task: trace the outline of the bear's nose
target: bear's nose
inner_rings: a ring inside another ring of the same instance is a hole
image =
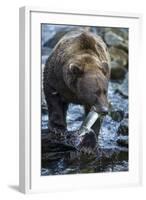
[[[101,111],[100,112],[105,115],[108,114],[108,108],[106,106],[102,106],[101,109]]]
[[[92,109],[96,112],[101,114],[104,115],[108,114],[108,107],[106,106],[99,106],[98,104],[94,104],[96,105],[92,106]]]

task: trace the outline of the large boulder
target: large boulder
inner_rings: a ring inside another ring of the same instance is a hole
[[[53,37],[49,39],[45,42],[43,46],[49,48],[53,48],[57,43],[69,30],[69,29],[65,27],[66,28],[61,28],[60,31],[56,32],[54,36],[53,34]]]
[[[127,70],[123,67],[116,61],[111,61],[111,79],[114,80],[120,80],[124,79],[125,76],[127,72]]]
[[[126,67],[128,63],[128,54],[124,51],[118,48],[114,47],[110,47],[109,50],[110,56],[112,61],[115,61],[121,65],[121,67]]]
[[[110,114],[110,115],[112,119],[113,120],[117,122],[119,122],[123,120],[124,115],[124,111],[120,110],[113,110]]]
[[[112,31],[116,34],[123,38],[125,41],[128,40],[128,29],[126,28],[110,28],[111,30]]]
[[[128,65],[128,56],[127,52],[126,52],[123,50],[116,47],[110,47],[109,50],[110,55],[111,59],[111,79],[117,80],[118,79],[122,79],[124,78],[127,71]]]
[[[128,140],[128,136],[124,136],[120,135],[117,139],[117,144],[121,146],[122,147],[128,147],[129,143]]]
[[[128,119],[124,119],[124,121],[123,119],[118,129],[118,133],[117,131],[118,135],[122,135],[124,135],[122,136],[128,135]]]
[[[107,31],[109,32],[106,32],[104,38],[106,43],[110,46],[117,46],[121,44],[122,42],[123,44],[124,39],[122,37],[111,31]]]

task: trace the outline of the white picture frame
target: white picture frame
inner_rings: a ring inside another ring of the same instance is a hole
[[[142,178],[142,139],[140,125],[140,106],[139,94],[140,88],[138,83],[140,79],[139,74],[140,65],[141,25],[142,17],[140,14],[122,13],[117,13],[93,11],[50,11],[49,9],[43,8],[24,7],[20,9],[20,20],[19,24],[20,30],[20,64],[19,62],[20,70],[20,95],[19,93],[20,101],[20,136],[19,149],[20,155],[19,160],[20,172],[19,177],[20,183],[19,187],[21,192],[26,193],[42,192],[57,191],[77,189],[96,189],[100,187],[106,187],[129,186],[140,185]],[[41,161],[40,154],[40,99],[41,96],[40,91],[40,47],[40,23],[63,24],[88,25],[100,26],[125,27],[129,28],[129,74],[129,110],[130,114],[129,123],[129,172],[103,173],[85,174],[58,176],[49,176],[41,177],[40,172],[40,165]]]

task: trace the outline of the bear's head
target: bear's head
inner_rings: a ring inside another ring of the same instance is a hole
[[[88,54],[82,54],[77,56],[76,56],[69,60],[69,61],[65,67],[63,75],[64,75],[64,80],[69,89],[74,93],[79,101],[80,102],[88,108],[89,108],[94,105],[96,108],[97,112],[106,113],[108,110],[108,103],[107,96],[108,84],[110,73],[110,71],[108,63],[104,61],[100,62],[95,56]]]

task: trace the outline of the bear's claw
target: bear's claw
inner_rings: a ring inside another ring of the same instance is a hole
[[[95,133],[91,128],[90,131],[86,130],[87,131],[83,134],[82,135],[80,130],[68,132],[67,135],[66,143],[70,145],[76,149],[78,151],[85,154],[94,154],[96,152],[97,146],[97,138]]]
[[[93,130],[89,130],[91,131],[87,132],[82,136],[79,135],[78,138],[79,136],[78,140],[80,141],[77,147],[77,150],[83,153],[90,154],[96,153],[95,152],[97,148],[97,138]]]

